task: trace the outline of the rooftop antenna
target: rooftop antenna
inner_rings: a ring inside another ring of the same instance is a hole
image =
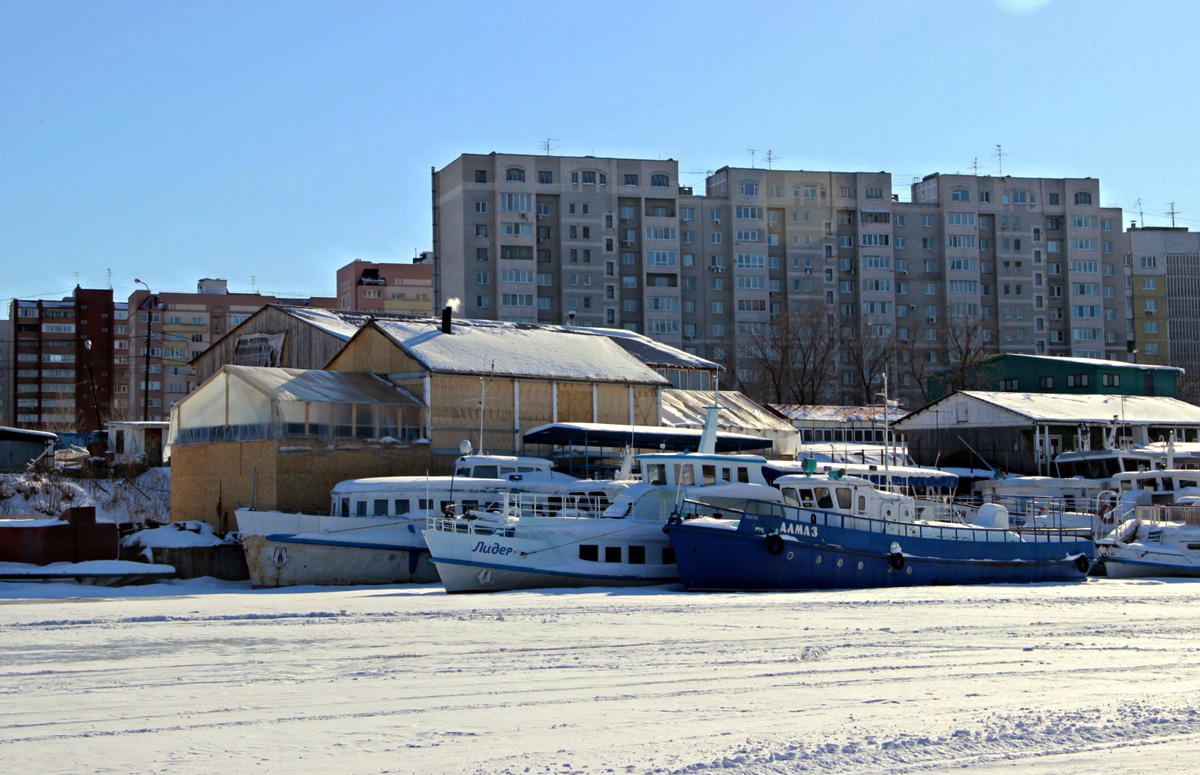
[[[547,138],[539,144],[541,149],[544,151],[547,156],[549,156],[552,149],[552,143],[558,140],[555,138]]]
[[[1182,211],[1177,211],[1175,208],[1175,202],[1169,202],[1170,210],[1167,214],[1171,216],[1171,225],[1173,229],[1175,226],[1175,216],[1178,214],[1182,214]]]
[[[751,156],[751,168],[754,169],[755,167],[755,161],[756,149],[751,148],[746,150]]]
[[[251,275],[252,289],[252,293],[256,293],[256,276]]]
[[[108,282],[108,287],[111,291],[112,287],[111,278],[112,272],[111,268],[107,270]]]
[[[80,272],[76,271],[72,274],[74,274],[76,281],[76,285],[79,286],[79,282]]]
[[[772,169],[772,162],[778,157],[775,157],[772,150],[768,149],[767,152],[766,158],[769,170]]]
[[[998,157],[998,162],[999,176],[1003,177],[1003,169],[1002,164],[1003,156],[1002,147],[1000,144],[996,144],[996,153],[992,155]]]
[[[974,170],[974,175],[978,178],[979,159],[976,155],[973,159],[972,165]]]
[[[1143,209],[1143,202],[1140,198],[1135,202],[1135,206],[1139,212],[1139,222],[1144,229],[1145,226],[1144,216]]]

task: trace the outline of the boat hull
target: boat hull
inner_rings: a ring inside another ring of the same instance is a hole
[[[982,532],[968,528],[942,528],[955,538],[924,538],[919,527],[901,535],[901,524],[894,533],[849,529],[789,520],[776,520],[762,532],[713,528],[702,524],[674,523],[666,528],[673,545],[682,582],[692,591],[756,591],[866,588],[935,585],[1080,581],[1087,576],[1094,551],[1091,541],[1082,540],[1034,542],[974,540],[966,536]],[[999,538],[1008,531],[988,530],[982,534]]]
[[[658,522],[640,524],[608,519],[559,517],[546,519],[522,518],[517,526],[492,529],[468,524],[461,520],[449,521],[444,525],[462,527],[462,532],[443,529],[426,529],[425,538],[446,591],[451,594],[553,588],[614,587],[666,584],[679,581],[669,544]],[[595,547],[595,559],[585,559],[580,555],[592,556],[585,547]]]
[[[282,534],[267,536],[243,535],[243,545],[252,586],[256,588],[266,588],[305,585],[332,586],[377,585],[404,583],[437,583],[438,575],[426,551],[402,549],[394,546],[363,544],[346,545]]]

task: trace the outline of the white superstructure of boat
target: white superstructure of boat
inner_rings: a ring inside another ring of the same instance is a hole
[[[533,516],[516,498],[492,514],[478,512],[460,517],[433,517],[428,523],[424,536],[445,589],[451,593],[499,591],[538,588],[661,584],[678,580],[673,551],[661,528],[684,499],[701,500],[715,509],[739,507],[749,499],[780,499],[779,491],[769,486],[763,476],[765,457],[715,453],[715,414],[712,410],[700,443],[701,452],[653,453],[636,456],[642,472],[642,481],[625,487],[600,516]]]
[[[376,477],[343,481],[333,488],[330,514],[311,514],[249,508],[237,508],[236,515],[253,587],[405,583],[435,583],[439,578],[430,562],[421,528],[431,515],[497,507],[508,493],[530,493],[542,498],[542,509],[555,512],[565,509],[604,509],[616,484],[582,480],[552,471],[550,462],[540,458],[488,455],[465,455],[457,459],[453,476]]]
[[[1119,488],[1116,500],[1111,509],[1104,513],[1103,522],[1114,529],[1096,543],[1098,554],[1109,577],[1120,578],[1151,576],[1183,576],[1200,577],[1200,470],[1186,469],[1131,473],[1115,476]]]

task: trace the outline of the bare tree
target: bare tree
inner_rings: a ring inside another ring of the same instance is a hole
[[[875,385],[881,383],[882,374],[891,367],[896,358],[897,342],[893,326],[889,324],[873,324],[868,320],[860,318],[857,325],[843,328],[840,339],[845,363],[855,378],[856,399],[863,405],[869,405],[874,401],[873,390]]]
[[[837,347],[836,329],[823,308],[815,309],[808,304],[783,314],[775,315],[766,321],[748,326],[741,335],[736,354],[737,365],[741,367],[736,381],[746,393],[760,402],[815,404],[825,395],[833,370]]]
[[[988,336],[989,327],[985,321],[975,316],[951,317],[942,324],[939,330],[939,336],[948,369],[939,375],[944,395],[957,391],[990,386],[991,376],[987,363],[998,349]]]

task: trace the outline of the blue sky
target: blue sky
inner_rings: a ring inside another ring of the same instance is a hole
[[[1200,228],[1200,179],[1195,170],[1197,116],[1189,93],[1197,72],[1198,3],[1037,0],[548,3],[256,2],[79,2],[0,0],[0,299],[61,297],[75,286],[108,287],[125,299],[139,277],[156,290],[194,291],[200,277],[227,277],[231,290],[294,295],[333,295],[335,270],[351,260],[405,261],[431,246],[429,173],[464,152],[538,152],[541,140],[554,137],[554,153],[678,159],[684,182],[702,188],[704,172],[727,164],[750,166],[749,148],[774,152],[777,168],[890,171],[898,185],[931,172],[967,172],[978,156],[981,174],[997,173],[996,144],[1002,144],[1007,175],[1099,177],[1104,205],[1124,206],[1128,223],[1142,199],[1147,225],[1169,225],[1169,202],[1182,212],[1177,224]]]

